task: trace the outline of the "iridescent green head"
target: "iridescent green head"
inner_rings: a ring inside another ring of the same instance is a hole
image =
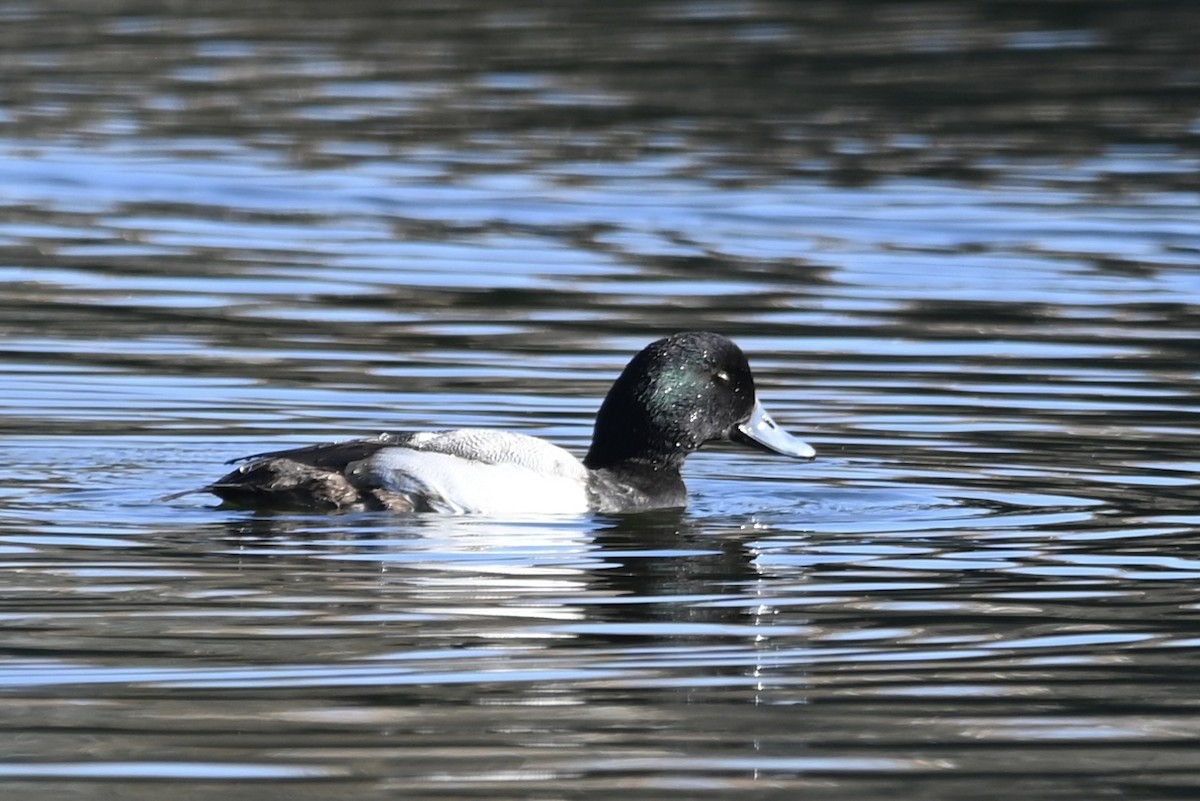
[[[598,412],[592,445],[584,464],[596,470],[631,462],[652,466],[678,466],[687,456],[711,440],[734,439],[793,457],[810,458],[814,455],[812,448],[778,428],[757,402],[753,376],[744,354],[736,344],[721,335],[704,332],[685,332],[653,342],[632,359],[612,387]]]

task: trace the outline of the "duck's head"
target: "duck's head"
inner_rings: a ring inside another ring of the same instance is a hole
[[[632,463],[677,467],[687,456],[709,441],[732,440],[795,458],[811,458],[816,454],[812,447],[778,427],[758,401],[749,364],[741,349],[728,338],[708,332],[685,332],[652,342],[632,359],[611,388],[598,412],[592,444],[584,464],[594,469]]]

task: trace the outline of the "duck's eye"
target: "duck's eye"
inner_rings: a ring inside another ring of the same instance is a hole
[[[713,376],[714,381],[718,384],[724,386],[729,386],[733,383],[731,377],[727,371],[723,370],[718,370]]]

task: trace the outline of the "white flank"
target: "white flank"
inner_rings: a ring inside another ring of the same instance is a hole
[[[567,464],[555,459],[553,469],[537,469],[527,466],[529,459],[510,462],[488,463],[456,455],[428,450],[417,450],[398,446],[384,449],[354,466],[354,471],[366,474],[391,491],[422,498],[436,511],[452,513],[511,514],[534,513],[583,513],[589,510],[586,492],[586,470],[573,456]],[[525,436],[530,441],[548,444]]]

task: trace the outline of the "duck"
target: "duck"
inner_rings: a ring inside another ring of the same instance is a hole
[[[535,513],[626,513],[686,507],[688,494],[680,472],[686,458],[709,442],[730,441],[770,453],[808,461],[816,457],[813,447],[779,427],[757,398],[753,375],[744,352],[729,338],[709,331],[680,332],[650,343],[629,361],[598,408],[590,447],[582,461],[562,447],[533,436],[493,429],[467,429],[379,433],[370,437],[260,453],[229,460],[236,468],[196,492],[209,492],[231,507],[262,510],[323,512],[376,510],[491,515]]]

